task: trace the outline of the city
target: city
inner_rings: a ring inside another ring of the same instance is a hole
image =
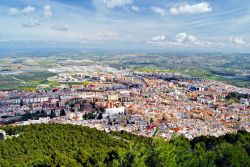
[[[250,167],[250,0],[99,0],[0,0],[0,167]]]
[[[48,69],[59,72],[57,76],[47,79],[54,82],[62,83],[52,89],[45,89],[50,85],[43,84],[38,86],[38,91],[4,91],[0,92],[0,104],[1,124],[7,124],[12,123],[16,125],[25,125],[41,123],[52,123],[73,124],[92,127],[100,130],[111,131],[124,131],[138,135],[152,137],[157,130],[156,135],[169,139],[174,135],[183,135],[190,139],[203,135],[215,136],[219,136],[242,129],[250,131],[249,117],[250,111],[250,89],[244,88],[239,88],[222,82],[205,80],[200,78],[184,77],[174,73],[138,72],[134,72],[129,69],[117,69],[103,65],[93,65],[89,66],[76,66],[57,69]],[[31,118],[25,120],[28,115]]]

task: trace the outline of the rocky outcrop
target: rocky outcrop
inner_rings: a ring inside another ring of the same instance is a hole
[[[2,130],[0,130],[0,140],[5,140],[6,138],[6,132]]]

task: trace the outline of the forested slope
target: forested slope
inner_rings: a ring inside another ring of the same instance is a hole
[[[228,134],[219,138],[211,137],[203,137],[196,138],[190,141],[182,137],[178,137],[170,141],[159,138],[148,138],[140,137],[123,132],[117,132],[107,133],[86,127],[70,125],[51,124],[45,125],[36,125],[12,127],[0,127],[8,133],[8,135],[19,134],[20,136],[5,140],[0,141],[0,166],[102,166],[137,166],[172,166],[170,167],[179,166],[223,166],[227,167],[232,166],[250,166],[250,133],[241,131],[236,134]]]

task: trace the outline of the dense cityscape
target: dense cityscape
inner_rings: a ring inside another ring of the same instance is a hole
[[[73,124],[92,127],[100,130],[111,131],[126,131],[133,134],[151,137],[154,135],[169,139],[175,135],[183,135],[190,139],[201,135],[218,136],[244,129],[250,131],[249,117],[250,111],[250,90],[245,88],[239,88],[222,82],[205,80],[200,78],[188,77],[184,77],[175,73],[139,72],[135,72],[129,69],[117,69],[103,65],[93,65],[89,66],[76,66],[57,69],[48,69],[52,71],[60,72],[57,76],[47,79],[58,84],[52,89],[45,88],[50,86],[42,83],[36,91],[19,91],[17,90],[0,92],[0,104],[1,124],[27,125],[41,123],[50,123]],[[67,73],[71,70],[71,74]]]

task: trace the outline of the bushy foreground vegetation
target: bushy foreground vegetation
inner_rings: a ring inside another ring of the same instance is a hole
[[[70,125],[49,124],[47,125],[36,125],[12,127],[9,126],[0,128],[6,131],[8,135],[20,134],[20,136],[5,140],[0,142],[0,166],[77,166],[119,166],[126,167],[133,166],[137,167],[144,166],[158,167],[193,166],[198,166],[202,167],[209,166],[223,166],[227,167],[234,166],[241,166],[245,167],[250,166],[250,133],[240,131],[236,134],[228,134],[218,138],[201,136],[190,141],[182,137],[178,137],[170,141],[167,141],[161,138],[146,138],[133,135],[123,132],[115,132],[107,133],[86,127]]]

